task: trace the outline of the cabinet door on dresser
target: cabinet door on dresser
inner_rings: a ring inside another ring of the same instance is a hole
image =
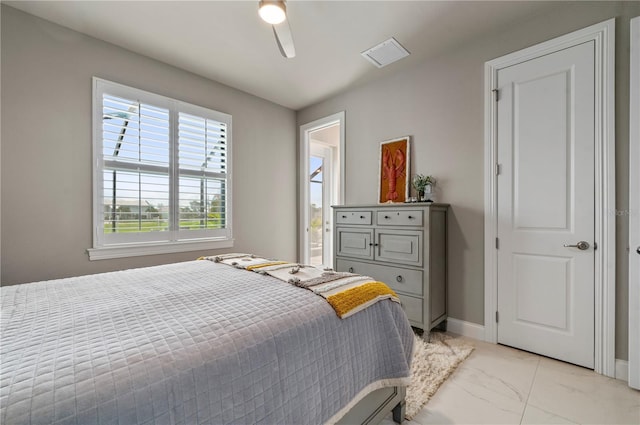
[[[365,228],[344,228],[340,227],[336,229],[337,247],[337,255],[342,256],[346,256],[367,259],[373,259],[373,230]]]
[[[401,263],[420,267],[423,263],[422,243],[423,235],[423,231],[413,231],[382,229],[375,229],[375,236],[376,260],[395,263]]]

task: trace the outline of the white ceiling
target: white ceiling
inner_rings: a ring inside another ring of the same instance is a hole
[[[295,110],[311,105],[353,86],[411,66],[445,49],[453,48],[473,38],[516,24],[529,16],[557,6],[559,2],[521,1],[467,1],[287,1],[287,10],[297,54],[293,59],[284,59],[278,51],[270,25],[262,22],[257,13],[258,0],[237,1],[2,1],[10,6],[78,31],[266,99]],[[394,36],[412,55],[380,70],[362,57],[359,53]]]

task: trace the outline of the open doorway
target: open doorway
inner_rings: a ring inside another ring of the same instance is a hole
[[[331,206],[342,203],[344,195],[342,156],[344,141],[344,113],[339,113],[305,125],[301,127],[301,168],[300,224],[300,261],[306,264],[331,266],[333,255],[332,213]]]

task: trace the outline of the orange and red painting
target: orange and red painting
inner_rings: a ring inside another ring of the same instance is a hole
[[[379,203],[399,202],[406,202],[409,192],[409,136],[401,138],[382,142],[380,146],[379,175]]]

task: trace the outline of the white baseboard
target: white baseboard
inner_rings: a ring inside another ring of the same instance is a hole
[[[485,330],[483,325],[481,325],[449,317],[447,320],[447,331],[460,335],[472,338],[479,340],[485,340]]]
[[[628,382],[628,361],[619,359],[615,359],[615,379],[621,380],[627,382]]]

